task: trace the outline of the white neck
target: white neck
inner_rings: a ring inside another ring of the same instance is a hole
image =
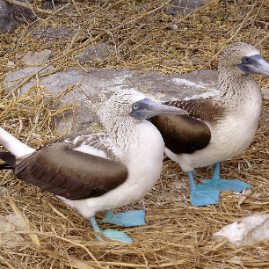
[[[154,162],[153,159],[160,158],[160,156],[163,156],[164,150],[164,143],[163,139],[161,135],[155,126],[151,123],[145,120],[140,123],[135,125],[131,132],[125,134],[128,141],[128,147],[124,146],[124,148],[121,147],[121,150],[125,151],[125,157],[127,152],[129,161],[134,162],[139,162],[141,166],[145,161],[149,163]]]
[[[144,121],[136,126],[136,133],[133,133],[134,137],[129,137],[129,141],[130,145],[127,159],[121,161],[125,162],[128,167],[129,176],[129,182],[128,184],[132,185],[143,186],[143,189],[135,191],[137,192],[134,201],[143,197],[151,189],[158,179],[160,175],[163,164],[163,158],[165,145],[163,139],[161,135],[155,126],[148,121],[144,120]]]
[[[124,118],[118,117],[116,118],[110,115],[106,117],[105,127],[111,139],[116,146],[117,151],[121,151],[128,152],[131,145],[130,140],[135,139],[138,134],[137,135],[137,130],[142,123],[140,120],[139,122],[135,119],[130,117],[128,118]]]
[[[228,107],[230,106],[233,110],[240,107],[239,103],[243,105],[248,103],[248,99],[253,105],[255,99],[256,102],[255,106],[261,106],[261,94],[259,89],[256,83],[250,74],[249,75],[231,72],[222,70],[219,76],[219,86],[221,101],[225,103]]]
[[[125,133],[126,141],[128,140],[128,146],[125,148],[121,147],[116,149],[118,150],[117,154],[122,163],[124,163],[128,169],[128,180],[117,189],[114,195],[111,191],[109,195],[113,196],[112,202],[114,207],[125,205],[129,203],[137,201],[145,196],[151,189],[157,181],[160,175],[163,163],[164,147],[164,142],[161,135],[155,126],[146,120],[145,120],[133,126],[132,132]],[[121,192],[125,194],[121,196],[117,194]]]

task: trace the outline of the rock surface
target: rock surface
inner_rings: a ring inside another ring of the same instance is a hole
[[[3,247],[15,247],[22,244],[21,243],[26,240],[18,233],[17,234],[18,231],[25,232],[24,228],[21,224],[17,216],[14,213],[9,215],[2,217],[4,216],[0,216],[0,246]]]
[[[168,9],[166,13],[174,15],[179,14],[187,15],[193,12],[207,3],[211,1],[209,0],[174,0],[170,7]]]
[[[33,32],[31,32],[31,37],[38,39],[44,39],[44,41],[54,41],[63,40],[65,41],[70,39],[70,36],[74,36],[77,35],[79,30],[75,28],[71,30],[69,28],[61,27],[56,27],[48,26],[46,27],[40,27],[37,29],[33,30]]]
[[[79,54],[76,58],[77,59],[78,59],[80,63],[84,63],[88,61],[99,61],[103,60],[109,56],[113,50],[114,49],[110,46],[101,43],[101,44],[90,45]]]
[[[159,72],[145,71],[143,72],[134,70],[116,69],[100,69],[90,68],[86,69],[76,68],[71,68],[64,71],[60,71],[45,77],[40,77],[40,84],[44,86],[48,92],[55,96],[70,88],[74,89],[63,96],[60,101],[65,104],[79,103],[80,107],[77,108],[73,128],[71,126],[71,122],[73,115],[70,111],[65,113],[65,121],[61,118],[56,118],[56,127],[59,132],[73,132],[87,129],[91,123],[95,123],[102,120],[102,110],[104,102],[116,91],[124,89],[134,89],[146,93],[151,98],[162,101],[174,99],[179,99],[199,97],[217,94],[217,72],[213,70],[206,70],[202,71],[195,77],[196,72],[192,72],[186,75],[167,75]],[[6,90],[11,90],[15,88],[14,82],[39,70],[39,68],[28,68],[9,73],[4,80],[4,85],[10,87]],[[18,95],[25,93],[36,84],[36,78],[32,78],[29,82],[25,83],[17,92]],[[54,69],[50,67],[42,71],[41,73],[52,71]]]
[[[4,0],[0,0],[0,33],[4,33],[11,32],[13,31],[15,27],[22,23],[26,20],[33,20],[36,18],[35,17],[32,12],[28,9],[20,7],[19,6],[8,3]],[[25,2],[25,0],[16,0],[19,2]]]
[[[268,101],[269,101],[269,89],[265,88],[262,88],[261,91],[263,98],[263,100]]]
[[[22,59],[23,63],[26,65],[36,65],[41,64],[49,60],[52,56],[52,51],[47,49],[44,50],[39,52],[34,52],[30,51],[25,54]]]

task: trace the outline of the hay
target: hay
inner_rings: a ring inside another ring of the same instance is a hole
[[[134,241],[131,245],[118,242],[112,244],[97,241],[90,223],[53,195],[16,179],[10,172],[1,171],[1,186],[8,188],[8,194],[0,194],[0,214],[4,216],[16,212],[25,230],[17,231],[24,239],[23,243],[14,248],[0,246],[0,268],[205,268],[268,268],[269,243],[265,243],[258,246],[236,249],[225,241],[217,241],[212,235],[226,225],[233,222],[237,219],[257,213],[268,213],[269,194],[269,130],[265,124],[269,114],[269,103],[264,101],[261,125],[252,145],[241,155],[222,163],[220,175],[224,178],[238,178],[254,186],[253,190],[245,194],[235,194],[231,192],[222,192],[219,204],[200,208],[192,207],[189,202],[189,185],[187,175],[181,171],[178,165],[165,157],[161,178],[150,193],[140,202],[115,210],[118,211],[146,208],[146,226],[131,228],[119,228],[131,236]],[[258,46],[267,61],[269,54],[268,27],[269,1],[213,1],[203,8],[187,16],[169,16],[164,13],[168,3],[161,1],[77,1],[73,0],[66,6],[56,10],[41,10],[41,1],[33,0],[28,2],[38,17],[37,22],[27,22],[17,28],[13,34],[1,35],[0,52],[0,79],[10,72],[23,67],[19,56],[27,51],[38,51],[50,48],[56,55],[43,66],[53,66],[59,69],[80,66],[139,69],[140,70],[156,70],[170,74],[217,67],[219,53],[230,43],[241,40]],[[36,148],[58,137],[54,130],[53,116],[60,115],[65,111],[74,109],[74,106],[57,106],[52,110],[50,104],[57,103],[57,99],[48,95],[40,82],[22,97],[7,97],[1,85],[1,125],[21,140]],[[113,52],[104,60],[88,62],[81,64],[74,57],[89,44],[104,43],[114,48]],[[45,29],[57,29],[63,26],[71,31],[68,38],[51,41],[45,37]],[[197,180],[211,177],[213,171],[212,167],[198,169]],[[268,87],[269,79],[256,76],[260,87]],[[15,67],[5,66],[9,60],[15,62]],[[104,216],[104,211],[97,214],[97,220]],[[28,77],[21,81],[21,85],[31,78]],[[102,228],[114,227],[103,223]],[[44,36],[37,33],[43,28]],[[40,71],[33,75],[41,78]]]

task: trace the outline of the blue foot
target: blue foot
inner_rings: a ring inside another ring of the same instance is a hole
[[[126,234],[123,232],[111,229],[106,229],[100,232],[102,233],[102,234],[109,238],[109,239],[123,242],[127,243],[131,243],[133,242],[131,238]],[[101,240],[99,241],[104,241],[99,237]]]
[[[205,206],[211,204],[217,204],[219,200],[219,197],[220,191],[212,188],[210,187],[205,188],[204,189],[203,184],[196,186],[193,176],[193,172],[189,172],[188,175],[189,175],[191,190],[190,200],[192,205],[197,206]]]
[[[252,186],[246,183],[239,180],[228,180],[220,179],[220,172],[219,174],[220,167],[220,163],[216,163],[214,169],[214,173],[212,179],[205,180],[201,181],[204,183],[202,185],[204,189],[208,188],[212,188],[217,189],[223,191],[230,190],[238,192],[240,192],[245,188],[251,188]]]
[[[112,210],[108,210],[106,216],[102,221],[105,222],[118,225],[125,227],[128,227],[145,225],[145,211],[143,210],[139,210],[129,211],[124,213],[120,213],[115,215],[113,214]]]
[[[191,190],[190,200],[192,205],[199,207],[200,206],[205,206],[211,204],[217,204],[219,200],[219,196],[220,192],[218,190],[214,189],[209,189],[211,188],[205,189],[199,187],[202,185],[198,185],[196,188],[196,189]]]
[[[217,189],[223,191],[230,190],[238,192],[240,192],[245,188],[252,188],[252,186],[246,183],[239,180],[230,180],[218,179],[214,180],[212,179],[202,180],[203,184],[201,184],[205,187],[209,187]]]
[[[133,242],[131,238],[126,234],[120,231],[109,229],[101,230],[96,222],[95,218],[94,216],[90,218],[91,223],[95,232],[100,233],[112,240],[115,240],[127,243],[131,243]],[[100,241],[104,241],[100,236],[96,235],[96,238]]]

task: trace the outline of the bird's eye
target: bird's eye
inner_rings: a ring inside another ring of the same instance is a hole
[[[247,57],[243,57],[242,59],[242,63],[244,63],[245,64],[249,62],[249,58]]]
[[[133,109],[138,109],[140,107],[137,105],[133,105]]]

